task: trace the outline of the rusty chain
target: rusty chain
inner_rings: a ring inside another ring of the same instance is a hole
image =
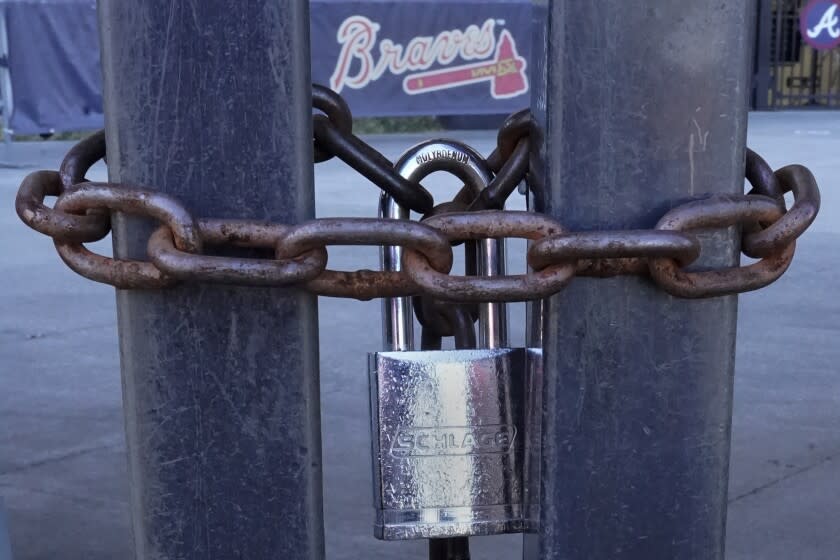
[[[531,115],[529,110],[522,110],[508,117],[500,128],[497,138],[497,147],[486,161],[494,176],[489,185],[474,196],[469,186],[465,185],[452,201],[439,204],[423,217],[424,221],[436,215],[451,212],[476,211],[492,209],[503,210],[505,202],[520,183],[527,180],[529,167]],[[478,320],[479,312],[477,307],[454,307],[427,295],[414,298],[415,315],[423,328],[421,337],[427,341],[453,336],[458,340],[465,338],[464,329],[467,323],[471,324]],[[474,276],[476,271],[470,269],[475,262],[474,245],[466,245],[467,273]]]
[[[345,101],[336,93],[322,86],[313,85],[313,107],[324,113],[313,116],[313,127],[315,158],[316,163],[325,161],[334,156],[339,158],[386,193],[392,196],[397,203],[421,214],[431,211],[433,204],[433,197],[425,188],[409,181],[396,172],[391,161],[360,138],[352,133],[352,115]]]
[[[496,177],[477,197],[464,188],[453,201],[436,206],[429,191],[397,174],[391,161],[352,133],[352,114],[341,97],[321,86],[313,87],[313,137],[316,162],[338,157],[400,203],[426,216],[422,222],[383,219],[329,218],[293,225],[254,221],[197,218],[177,199],[146,187],[90,182],[84,176],[93,164],[106,156],[104,133],[96,133],[72,148],[58,171],[36,171],[25,178],[16,197],[16,211],[25,224],[53,239],[59,255],[70,268],[88,278],[124,289],[158,289],[188,281],[259,286],[296,286],[319,295],[360,299],[403,296],[427,296],[426,315],[435,314],[456,333],[472,318],[468,312],[447,310],[437,302],[481,302],[537,300],[559,292],[576,276],[647,275],[666,292],[682,298],[712,297],[760,289],[776,280],[791,264],[797,239],[816,218],[821,198],[813,175],[807,168],[795,164],[774,172],[760,156],[747,150],[746,177],[754,189],[745,195],[712,195],[674,207],[650,230],[569,232],[557,221],[541,214],[500,210],[514,189],[529,174],[530,114],[526,110],[512,115],[500,129],[496,150],[486,159]],[[462,241],[514,237],[530,240],[527,274],[499,277],[451,276],[452,245]],[[148,241],[148,261],[117,260],[92,253],[83,244],[101,240],[109,233],[111,211],[137,215],[161,223]],[[328,247],[345,245],[404,246],[402,272],[327,270]],[[702,254],[698,231],[740,226],[742,253],[759,261],[745,266],[706,270],[688,270]],[[210,255],[204,248],[225,246],[273,249],[275,258],[248,258]],[[794,204],[786,210],[784,194],[792,192]],[[52,209],[43,203],[47,196],[59,197]],[[439,325],[438,335],[448,327]]]

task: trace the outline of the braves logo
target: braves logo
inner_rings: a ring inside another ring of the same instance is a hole
[[[800,17],[800,31],[805,41],[814,48],[820,50],[830,49],[840,45],[840,0],[812,0],[803,10]]]
[[[417,36],[404,45],[385,39],[377,41],[381,26],[363,15],[348,17],[338,29],[337,40],[341,47],[339,57],[330,81],[333,90],[340,93],[343,88],[361,89],[382,77],[386,72],[396,76],[409,73],[403,80],[403,89],[409,96],[483,82],[490,82],[492,97],[499,99],[513,97],[527,92],[529,88],[525,71],[527,66],[525,59],[518,54],[515,41],[509,31],[503,29],[496,40],[496,21],[488,18],[481,26],[471,25],[464,29],[446,30],[434,36]],[[459,58],[468,64],[451,66]],[[445,67],[430,70],[434,64]],[[373,55],[378,46],[378,56]]]

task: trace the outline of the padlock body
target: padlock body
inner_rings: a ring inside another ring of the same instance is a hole
[[[375,537],[388,540],[488,535],[523,531],[523,476],[525,439],[526,351],[522,349],[487,349],[423,352],[392,352],[372,354],[370,360],[373,459],[376,518]]]

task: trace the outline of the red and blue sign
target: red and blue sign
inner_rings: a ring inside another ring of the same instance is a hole
[[[800,30],[804,41],[817,50],[826,50],[834,48],[840,45],[840,0],[811,0],[801,12],[800,17]]]
[[[530,0],[402,0],[398,1],[366,0],[311,0],[312,42],[312,76],[314,82],[326,85],[343,96],[358,116],[507,114],[528,106],[530,102],[530,88],[527,62],[532,40]]]

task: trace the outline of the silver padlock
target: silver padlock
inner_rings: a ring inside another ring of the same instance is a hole
[[[375,537],[386,540],[472,536],[522,532],[524,521],[524,496],[523,481],[527,387],[525,349],[506,349],[505,304],[482,304],[480,350],[414,352],[412,308],[409,298],[395,298],[384,301],[384,339],[388,351],[370,355],[370,370],[375,504],[376,512]],[[398,169],[405,178],[418,182],[431,172],[444,170],[455,174],[469,185],[485,188],[492,176],[483,159],[467,146],[449,141],[431,141],[413,148],[398,161]],[[485,274],[505,274],[504,240],[488,240],[480,244],[478,270]],[[408,220],[409,212],[383,195],[380,216]],[[383,264],[386,270],[399,270],[402,250],[398,247],[384,247]]]

